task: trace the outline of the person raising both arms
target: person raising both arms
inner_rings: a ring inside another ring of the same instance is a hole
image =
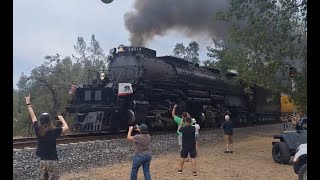
[[[38,143],[37,147],[36,154],[40,159],[39,172],[39,179],[44,180],[48,179],[53,180],[59,179],[59,167],[58,158],[56,146],[56,139],[63,133],[67,132],[69,128],[63,117],[59,114],[58,119],[62,122],[62,127],[54,127],[52,119],[48,113],[42,113],[39,118],[41,124],[39,124],[32,107],[30,100],[30,93],[29,96],[25,97],[26,104],[32,121],[33,126],[37,139]]]

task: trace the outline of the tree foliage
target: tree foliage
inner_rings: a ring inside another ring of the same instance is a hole
[[[196,63],[200,64],[199,55],[199,44],[195,41],[193,41],[189,43],[188,47],[186,47],[182,44],[184,43],[177,43],[174,48],[173,53],[174,56],[188,60],[189,62]]]
[[[79,83],[79,81],[82,76],[84,71],[88,69],[97,70],[103,68],[107,59],[94,35],[92,34],[90,46],[87,46],[83,38],[79,37],[74,48],[77,54],[77,55],[62,57],[58,54],[44,57],[44,62],[39,66],[34,68],[29,76],[22,73],[17,84],[18,90],[14,90],[13,95],[14,106],[13,111],[14,131],[14,135],[26,135],[28,125],[31,121],[25,105],[25,101],[24,96],[31,94],[31,99],[34,110],[37,113],[49,112],[53,117],[59,113],[66,114],[64,110],[71,98],[68,94],[71,85]],[[65,119],[70,122],[73,121],[69,118]]]
[[[82,37],[78,37],[76,45],[74,45],[74,48],[77,53],[79,56],[78,57],[73,55],[73,57],[76,61],[77,63],[81,63],[83,68],[86,69],[99,70],[99,68],[103,67],[107,58],[103,52],[102,48],[100,47],[99,42],[95,39],[95,35],[92,35],[91,39],[90,46],[88,46]]]
[[[221,68],[222,70],[233,69],[237,70],[241,79],[248,82],[254,82],[260,85],[281,91],[292,95],[294,102],[300,106],[305,112],[307,95],[306,91],[307,65],[306,51],[307,45],[306,41],[307,37],[307,21],[306,16],[307,8],[307,4],[305,0],[294,0],[290,1],[282,0],[253,1],[243,0],[229,0],[229,8],[225,11],[218,14],[219,20],[226,21],[235,22],[232,28],[225,38],[221,39],[214,39],[214,47],[207,47],[208,51],[208,55],[212,60],[206,64]],[[296,91],[292,92],[291,85],[291,80],[288,76],[288,69],[292,66],[296,67],[299,72],[296,80]]]

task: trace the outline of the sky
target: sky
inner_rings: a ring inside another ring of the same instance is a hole
[[[77,37],[83,37],[88,44],[93,33],[99,42],[105,53],[108,54],[109,50],[114,47],[118,47],[120,44],[129,45],[129,33],[126,29],[124,23],[124,14],[132,9],[134,0],[115,0],[109,4],[102,3],[101,0],[44,0],[13,0],[13,88],[17,89],[16,85],[22,72],[28,76],[33,68],[42,64],[46,55],[54,55],[57,53],[63,56],[70,56],[75,53],[73,46],[76,43]],[[193,40],[196,40],[200,45],[200,59],[203,60],[207,59],[206,54],[206,46],[211,45],[211,41],[207,39],[192,39],[186,37],[178,32],[172,32],[162,37],[156,37],[149,43],[145,46],[157,51],[157,56],[170,55],[176,43],[183,43],[186,45]]]

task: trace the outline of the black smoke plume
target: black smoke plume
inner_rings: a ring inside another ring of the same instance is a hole
[[[216,13],[227,8],[227,0],[135,0],[134,5],[134,10],[126,13],[125,16],[125,25],[130,33],[130,39],[131,45],[144,45],[154,37],[157,35],[159,36],[163,36],[170,31],[175,31],[183,33],[184,35],[193,37],[206,35],[210,37],[224,34],[228,28],[228,24],[216,20]]]

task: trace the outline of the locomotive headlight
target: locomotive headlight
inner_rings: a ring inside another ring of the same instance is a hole
[[[125,52],[124,45],[121,44],[118,48],[118,52]]]
[[[102,71],[102,73],[100,73],[100,80],[104,80],[105,79],[105,75]]]

